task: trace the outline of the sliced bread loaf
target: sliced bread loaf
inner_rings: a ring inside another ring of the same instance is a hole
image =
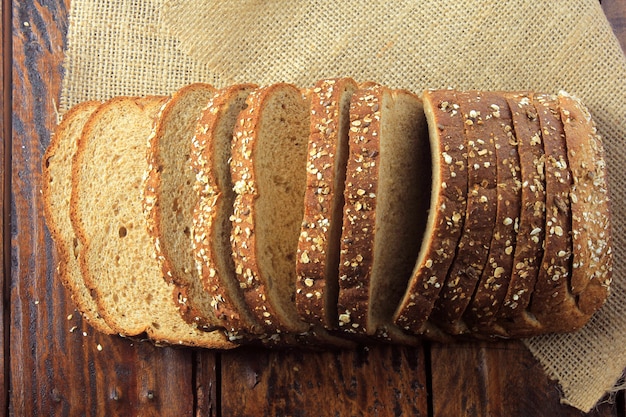
[[[190,323],[195,323],[199,328],[210,330],[219,327],[224,321],[216,315],[210,295],[204,289],[196,268],[192,250],[191,234],[193,210],[198,199],[193,187],[195,176],[190,164],[191,145],[197,122],[203,110],[216,91],[211,85],[198,83],[186,86],[175,92],[161,110],[158,116],[148,143],[148,164],[144,193],[144,208],[148,221],[148,231],[154,242],[154,250],[156,258],[162,269],[164,277],[175,285],[174,295],[183,317]]]
[[[452,264],[457,246],[460,239],[464,224],[467,194],[467,149],[465,143],[464,122],[460,109],[459,100],[455,92],[451,90],[424,91],[423,98],[424,110],[427,120],[429,133],[431,166],[430,203],[426,228],[416,263],[411,276],[407,290],[396,310],[393,321],[403,329],[412,334],[423,334],[428,326],[428,319],[443,286],[448,271]]]
[[[79,254],[82,249],[70,221],[71,169],[72,163],[84,125],[101,103],[96,101],[88,101],[77,105],[64,114],[62,121],[57,127],[52,137],[43,159],[42,174],[42,191],[44,206],[44,214],[52,237],[55,243],[58,265],[57,271],[63,284],[70,294],[78,309],[86,320],[98,331],[109,334],[113,332],[100,315],[95,301],[83,280],[78,260]]]
[[[396,307],[406,290],[408,281],[416,261],[420,243],[425,231],[430,191],[430,156],[426,121],[421,100],[406,90],[393,90],[381,85],[355,91],[350,108],[349,156],[347,167],[342,239],[340,248],[338,312],[340,329],[348,333],[361,334],[410,344],[416,340],[408,336],[393,324],[392,317]]]
[[[250,84],[232,85],[217,92],[202,113],[192,143],[191,163],[195,174],[195,191],[198,195],[198,200],[194,209],[192,235],[193,233],[193,251],[196,263],[196,267],[212,306],[218,316],[224,318],[224,325],[233,338],[243,334],[257,332],[259,326],[246,305],[243,294],[236,277],[230,241],[232,227],[230,218],[233,213],[233,205],[235,197],[230,169],[231,149],[233,138],[233,130],[239,114],[246,106],[246,98],[256,86]]]
[[[159,97],[137,98],[115,97],[99,107],[85,126],[72,167],[72,189],[70,207],[71,220],[83,248],[80,258],[81,269],[87,286],[93,289],[102,316],[114,331],[129,336],[146,333],[154,342],[218,348],[233,348],[222,332],[203,332],[183,320],[172,298],[173,286],[164,279],[160,266],[155,258],[142,203],[141,191],[144,186],[143,174],[147,171],[146,144],[156,117],[166,99]]]
[[[586,315],[595,312],[604,302],[608,294],[611,282],[612,258],[609,199],[603,144],[588,111],[578,99],[562,91],[558,96],[560,112],[563,123],[569,163],[573,176],[573,182],[570,192],[570,199],[572,220],[573,261],[571,279],[571,292],[578,300],[578,306]]]
[[[306,158],[310,119],[310,104],[297,87],[289,84],[280,83],[257,89],[248,96],[246,109],[240,113],[234,132],[231,167],[231,173],[236,195],[233,208],[231,242],[236,276],[252,314],[261,323],[267,333],[288,332],[300,333],[307,331],[308,325],[300,319],[294,301],[296,281],[295,263],[298,240],[303,214],[304,195],[306,184]]]
[[[322,325],[330,329],[337,328],[337,316],[339,245],[341,234],[343,203],[343,194],[348,154],[348,139],[350,98],[358,86],[355,81],[349,78],[320,80],[311,91],[311,116],[306,169],[307,181],[304,202],[304,211],[296,258],[296,291],[295,300],[298,311],[303,320]]]

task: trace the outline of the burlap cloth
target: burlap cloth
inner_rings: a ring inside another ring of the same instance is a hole
[[[563,89],[580,97],[589,107],[606,142],[613,197],[615,276],[612,297],[585,329],[574,334],[548,336],[524,341],[546,370],[562,387],[563,401],[587,412],[607,393],[613,390],[626,366],[626,221],[625,212],[626,170],[620,166],[626,155],[626,60],[597,0],[488,0],[443,1],[437,0],[280,1],[143,0],[79,0],[71,3],[66,69],[60,111],[85,99],[103,99],[116,95],[167,94],[190,82],[203,81],[219,86],[241,81],[265,84],[283,80],[307,87],[320,77],[351,76],[359,81],[374,80],[395,87],[407,88],[417,92],[424,89],[449,86],[464,89],[528,89],[554,92]]]

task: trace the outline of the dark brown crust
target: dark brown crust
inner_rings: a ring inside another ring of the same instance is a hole
[[[193,221],[193,250],[200,277],[206,290],[210,297],[216,316],[224,319],[225,328],[230,332],[239,333],[254,332],[257,324],[248,312],[240,311],[234,298],[242,298],[242,293],[232,294],[228,286],[224,284],[225,280],[234,279],[228,271],[221,271],[217,259],[220,256],[216,246],[219,239],[213,226],[219,217],[218,209],[222,204],[226,188],[232,188],[232,183],[221,184],[215,166],[220,161],[216,161],[217,131],[229,111],[235,111],[236,100],[240,100],[257,86],[252,84],[232,85],[217,92],[203,111],[198,123],[192,145],[190,160],[196,176],[194,187],[198,195]]]
[[[338,317],[339,330],[347,333],[366,334],[367,328],[369,285],[373,263],[375,231],[375,218],[378,170],[380,119],[382,107],[382,87],[374,86],[370,88],[357,90],[352,96],[350,109],[349,153],[344,194],[343,230],[340,247]]]
[[[520,165],[517,144],[513,131],[510,109],[502,93],[486,93],[482,97],[492,114],[485,115],[485,123],[495,125],[493,129],[496,161],[497,165],[497,187],[496,220],[486,265],[473,298],[464,315],[464,320],[472,331],[480,331],[488,329],[506,294],[512,271],[520,213],[521,195]]]
[[[569,195],[572,179],[568,163],[563,126],[559,114],[557,97],[538,93],[534,98],[534,104],[537,110],[541,127],[546,158],[545,168],[546,178],[546,216],[544,252],[536,285],[531,299],[530,310],[542,325],[544,332],[555,332],[572,331],[581,327],[588,321],[589,316],[580,312],[569,289],[569,279],[572,261],[571,218]]]
[[[49,231],[55,244],[57,265],[57,275],[70,294],[78,309],[91,326],[98,331],[108,334],[114,333],[99,314],[96,302],[91,295],[83,282],[77,282],[70,278],[70,268],[74,269],[76,274],[80,274],[80,267],[76,258],[72,261],[71,257],[75,257],[72,253],[81,247],[73,248],[73,242],[66,242],[59,226],[55,220],[58,216],[52,202],[52,195],[54,191],[52,185],[53,178],[49,166],[50,159],[55,157],[60,148],[77,148],[80,137],[79,132],[74,142],[70,143],[68,137],[78,117],[85,118],[79,129],[88,121],[88,117],[95,112],[102,102],[96,101],[87,101],[74,106],[64,115],[62,120],[56,128],[42,160],[42,195],[44,214]],[[65,168],[68,172],[68,180],[70,176],[71,166]],[[67,202],[69,206],[69,195]]]
[[[545,218],[545,157],[542,142],[541,129],[536,109],[532,103],[533,93],[521,93],[506,93],[507,101],[511,110],[514,129],[517,140],[522,182],[521,195],[521,209],[517,243],[515,250],[512,273],[506,295],[500,308],[496,314],[496,325],[501,327],[499,333],[504,336],[510,333],[509,329],[520,327],[541,331],[540,323],[528,314],[527,309],[537,278],[540,263],[543,256],[543,249]]]
[[[591,314],[601,307],[608,295],[611,282],[612,262],[612,255],[609,207],[610,200],[606,176],[606,168],[603,145],[588,111],[579,100],[565,93],[560,93],[558,97],[561,116],[563,123],[569,162],[573,177],[573,182],[570,192],[572,220],[573,262],[570,282],[572,294],[578,297],[578,306],[585,314]]]
[[[454,254],[463,229],[466,208],[467,186],[467,151],[465,146],[463,121],[455,91],[450,90],[424,91],[423,98],[424,104],[432,109],[432,119],[428,120],[430,132],[437,130],[437,135],[430,134],[430,139],[433,167],[438,170],[439,183],[432,185],[432,195],[428,221],[432,226],[432,232],[424,241],[420,259],[414,270],[405,295],[394,315],[394,322],[400,327],[411,334],[422,334],[431,326],[427,321],[436,300],[443,286],[445,278],[454,258]]]
[[[233,224],[233,231],[231,235],[231,242],[236,270],[236,275],[242,289],[246,302],[255,318],[263,324],[264,331],[270,334],[290,331],[299,332],[306,330],[306,326],[303,321],[301,326],[295,326],[296,318],[287,318],[281,317],[271,299],[267,298],[268,289],[257,262],[257,241],[255,231],[255,201],[258,197],[257,182],[254,162],[254,156],[258,142],[256,138],[259,133],[257,128],[267,99],[275,90],[283,88],[297,88],[289,84],[280,83],[254,90],[248,97],[246,109],[240,113],[239,120],[234,129],[231,171],[232,178],[237,194],[231,219]]]
[[[497,195],[496,184],[497,180],[495,146],[493,137],[496,129],[486,118],[492,111],[480,92],[458,92],[460,108],[464,120],[467,149],[468,177],[468,194],[464,228],[454,261],[443,288],[432,312],[431,319],[446,331],[453,334],[466,333],[467,329],[461,319],[470,302],[487,260],[491,238],[494,232]]]
[[[345,175],[346,161],[339,161],[338,148],[340,130],[345,129],[339,124],[349,122],[349,117],[341,118],[341,110],[342,98],[347,90],[350,94],[358,88],[357,82],[349,78],[319,80],[311,91],[311,115],[310,136],[307,157],[307,185],[305,194],[304,213],[296,260],[296,272],[297,276],[295,300],[299,315],[307,322],[320,324],[330,329],[337,328],[337,300],[329,300],[327,289],[335,293],[337,289],[338,243],[331,240],[336,234],[334,228],[341,227],[342,219],[333,219],[333,207],[337,204],[343,205],[343,188],[335,189],[335,181]],[[334,268],[334,275],[329,269]]]
[[[196,92],[205,91],[213,94],[216,90],[209,84],[198,83],[185,86],[176,92],[163,106],[156,120],[152,133],[149,138],[148,163],[148,170],[144,193],[144,209],[147,217],[148,233],[155,243],[155,253],[165,279],[174,284],[173,299],[185,321],[196,324],[200,329],[209,331],[223,326],[223,320],[219,319],[211,309],[209,304],[208,295],[193,288],[191,283],[176,273],[176,269],[172,263],[169,253],[171,246],[164,242],[162,223],[161,199],[162,177],[161,173],[164,163],[160,155],[161,141],[166,128],[165,123],[170,120],[170,115],[176,110],[179,103],[187,96]],[[176,248],[180,250],[191,251],[191,239],[188,248]],[[191,148],[191,137],[188,144]],[[197,103],[202,106],[207,103]]]

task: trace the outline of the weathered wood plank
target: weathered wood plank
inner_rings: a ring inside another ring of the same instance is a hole
[[[610,22],[611,26],[621,45],[623,50],[626,50],[626,1],[622,0],[602,0],[601,4],[605,14]]]
[[[194,411],[193,351],[188,349],[157,348],[152,345],[94,333],[81,319],[55,274],[55,262],[49,234],[44,224],[41,207],[41,158],[56,122],[55,106],[58,101],[62,76],[62,63],[67,23],[69,0],[50,1],[13,1],[13,115],[11,228],[10,345],[10,415],[71,415],[104,416],[117,415],[192,416]]]
[[[505,341],[496,343],[463,343],[448,346],[434,345],[431,350],[432,372],[433,406],[434,416],[507,416],[511,417],[532,416],[578,416],[582,414],[579,410],[560,403],[560,393],[556,383],[549,380],[539,364],[520,341]],[[621,416],[613,404],[603,403],[589,416]]]
[[[423,349],[392,346],[377,346],[350,351],[328,352],[311,352],[299,350],[285,351],[271,351],[249,348],[223,354],[221,364],[222,396],[222,416],[305,416],[309,415],[324,416],[428,416],[426,379]]]
[[[5,308],[9,306],[5,304],[5,289],[9,279],[5,274],[5,209],[7,200],[5,193],[6,167],[8,163],[5,150],[10,143],[11,107],[10,103],[11,91],[11,82],[10,78],[11,68],[11,38],[10,1],[2,0],[0,15],[0,35],[2,39],[2,53],[0,57],[0,85],[2,98],[0,102],[0,132],[2,139],[0,145],[0,235],[0,261],[2,268],[0,275],[0,322],[2,326],[0,330],[0,368],[2,372],[2,378],[0,378],[0,410],[7,410],[8,374],[8,347],[4,340],[8,330],[5,319],[9,319],[5,312]]]

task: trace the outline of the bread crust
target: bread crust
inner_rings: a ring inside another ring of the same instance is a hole
[[[514,134],[509,106],[502,93],[484,92],[483,99],[492,113],[485,115],[485,123],[495,125],[492,130],[494,141],[497,177],[496,221],[489,249],[488,258],[471,302],[464,315],[463,319],[472,332],[485,331],[490,331],[490,325],[499,309],[506,294],[513,267],[520,213],[521,193],[520,165],[516,138]]]
[[[339,274],[338,323],[340,330],[345,333],[366,335],[367,329],[369,286],[373,263],[375,232],[376,197],[377,193],[380,149],[378,135],[380,131],[382,103],[382,87],[374,85],[370,88],[360,89],[353,94],[350,107],[349,155],[346,171],[346,182],[344,192],[344,201],[343,222],[340,249]]]
[[[531,300],[530,309],[540,323],[544,332],[556,332],[573,331],[583,326],[589,320],[589,315],[582,313],[578,308],[569,288],[572,260],[572,221],[569,192],[573,182],[568,162],[564,131],[559,112],[557,96],[537,93],[534,97],[534,104],[538,112],[546,158],[545,168],[546,176],[546,216],[544,250],[537,281]]]
[[[217,316],[211,306],[209,297],[202,289],[192,257],[192,242],[189,236],[181,240],[182,230],[173,230],[165,225],[172,222],[165,217],[171,217],[172,204],[169,199],[177,200],[178,196],[164,194],[164,188],[172,186],[165,181],[172,181],[180,174],[184,180],[192,173],[180,172],[190,170],[188,160],[177,161],[166,159],[165,152],[174,147],[188,147],[187,156],[191,149],[191,135],[180,143],[170,143],[173,138],[180,139],[176,136],[170,138],[172,125],[177,124],[175,135],[182,131],[193,131],[203,108],[216,90],[209,84],[197,83],[188,85],[176,91],[162,107],[157,117],[151,134],[148,139],[148,169],[143,198],[149,233],[154,242],[155,255],[163,272],[164,278],[175,285],[173,296],[174,302],[178,304],[182,317],[189,323],[193,323],[200,328],[208,331],[223,327],[223,320]],[[194,206],[193,202],[183,201],[177,203],[179,212],[176,216],[191,224],[192,213],[189,206]],[[183,257],[185,265],[181,265],[179,261],[174,261],[172,252],[179,252],[176,256]]]
[[[573,182],[570,192],[570,199],[572,218],[572,232],[573,254],[572,272],[570,280],[572,294],[578,297],[578,307],[586,314],[592,314],[602,306],[608,295],[612,277],[612,268],[613,260],[611,242],[610,217],[610,197],[608,188],[603,144],[589,113],[580,100],[564,92],[559,92],[558,99],[560,112],[563,123],[569,163],[573,176]]]
[[[102,103],[98,101],[87,101],[74,106],[64,115],[62,120],[53,133],[50,143],[42,159],[42,193],[44,216],[52,238],[55,244],[58,276],[84,318],[97,331],[112,335],[113,331],[99,314],[97,304],[83,280],[78,261],[78,253],[83,249],[74,235],[72,226],[69,220],[69,204],[71,188],[71,161],[77,150],[81,132],[88,119]],[[56,162],[57,157],[66,157],[70,163]],[[55,199],[63,198],[61,206],[55,203]],[[67,191],[67,195],[59,195],[64,192],[64,186]]]
[[[447,272],[452,264],[457,246],[463,229],[467,200],[467,151],[464,138],[464,125],[456,92],[451,90],[424,91],[423,98],[429,125],[433,172],[428,227],[417,262],[409,282],[407,290],[394,315],[394,322],[404,330],[412,334],[421,334],[425,333],[428,318],[443,286]]]
[[[220,129],[233,115],[244,108],[238,104],[257,86],[253,84],[237,84],[218,91],[203,111],[197,125],[196,133],[192,141],[191,163],[196,175],[195,189],[198,194],[198,201],[194,209],[193,228],[193,251],[200,278],[207,293],[211,298],[211,304],[217,316],[224,319],[224,324],[229,333],[235,337],[257,332],[259,327],[245,306],[239,286],[235,281],[234,265],[230,256],[230,265],[226,265],[224,271],[221,267],[219,245],[223,238],[218,233],[218,222],[222,221],[223,209],[232,212],[232,205],[226,208],[227,196],[232,191],[232,181],[223,184],[218,169],[224,169],[230,174],[230,167],[217,167],[221,162],[218,147],[227,145],[229,150],[232,145],[232,128],[228,144],[221,144]],[[228,254],[232,250],[228,241]],[[236,291],[231,291],[236,284]]]
[[[296,259],[296,271],[297,275],[295,301],[299,313],[303,320],[322,325],[329,329],[334,329],[338,326],[337,309],[339,234],[342,222],[341,216],[334,218],[335,206],[343,207],[343,188],[345,181],[347,156],[340,149],[347,148],[348,114],[342,114],[343,98],[347,96],[347,100],[358,87],[357,83],[349,78],[319,80],[311,91],[311,120],[307,159],[307,185],[305,193],[304,212]],[[345,138],[339,134],[346,134]]]
[[[520,220],[511,276],[508,289],[501,306],[496,315],[492,330],[503,336],[507,336],[517,327],[527,328],[531,331],[541,331],[541,325],[533,316],[528,314],[528,307],[537,278],[543,252],[546,195],[545,158],[543,147],[541,129],[537,112],[533,104],[534,92],[520,92],[518,93],[506,93],[507,101],[511,110],[513,125],[517,141],[522,183]]]
[[[257,152],[259,129],[258,127],[269,97],[280,89],[292,89],[301,92],[291,84],[280,83],[256,89],[248,96],[246,109],[241,112],[234,130],[232,153],[231,173],[236,195],[232,218],[233,230],[231,234],[231,242],[236,273],[246,301],[254,317],[263,325],[265,332],[270,333],[292,332],[299,333],[306,331],[307,325],[295,317],[284,317],[275,302],[268,294],[270,290],[268,279],[260,269],[257,261],[260,253],[256,231],[257,214],[255,208],[256,201],[260,196],[258,190],[258,181],[254,157]]]
[[[494,134],[496,130],[487,117],[493,112],[480,91],[457,92],[465,127],[465,135],[467,148],[468,184],[467,204],[463,231],[453,263],[432,313],[431,318],[447,332],[454,334],[467,333],[467,327],[461,319],[471,299],[486,264],[496,219],[497,181]]]

